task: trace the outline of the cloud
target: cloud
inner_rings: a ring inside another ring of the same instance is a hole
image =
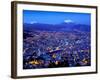
[[[63,21],[66,23],[69,23],[74,22],[72,20],[68,19]]]
[[[37,22],[37,21],[31,21],[30,24],[38,23]]]

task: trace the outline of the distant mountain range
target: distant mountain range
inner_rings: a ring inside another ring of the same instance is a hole
[[[23,29],[29,31],[39,30],[46,31],[75,31],[76,30],[81,31],[85,31],[90,32],[91,29],[89,25],[79,24],[72,23],[68,23],[54,24],[56,25],[50,24],[36,23],[30,24],[24,23],[23,25]]]

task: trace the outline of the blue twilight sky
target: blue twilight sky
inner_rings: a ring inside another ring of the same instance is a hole
[[[23,22],[26,23],[31,23],[29,24],[38,23],[52,24],[56,24],[65,23],[63,22],[67,23],[71,23],[72,22],[80,24],[90,25],[91,23],[91,14],[87,13],[82,13],[68,12],[60,12],[46,11],[41,11],[27,10],[23,10]]]

